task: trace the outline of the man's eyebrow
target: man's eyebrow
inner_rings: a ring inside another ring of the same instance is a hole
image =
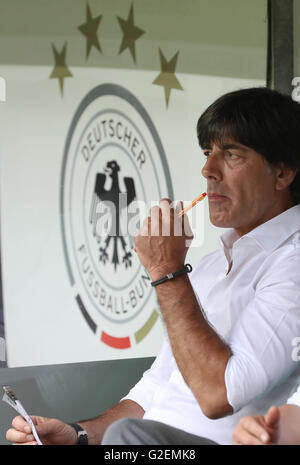
[[[233,149],[237,149],[243,151],[244,151],[248,150],[244,147],[238,144],[225,144],[220,146],[223,150]]]
[[[239,144],[222,144],[217,146],[222,150],[226,150],[235,149],[240,151],[241,152],[247,152],[247,147],[244,146]],[[212,145],[210,144],[205,144],[200,148],[203,150],[212,150]]]
[[[222,149],[222,150],[235,149],[237,149],[241,151],[246,152],[247,150],[247,148],[241,145],[237,144],[230,143],[232,144],[223,144],[218,147]],[[211,150],[212,149],[212,145],[210,144],[206,144],[202,147],[203,151],[204,149],[209,150],[207,149]]]
[[[212,145],[210,144],[202,144],[204,145],[200,146],[202,150],[212,150]]]

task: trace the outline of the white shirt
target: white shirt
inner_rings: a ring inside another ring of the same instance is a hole
[[[233,353],[228,362],[225,373],[225,380],[228,400],[234,410],[233,414],[216,420],[211,420],[204,415],[192,392],[182,377],[172,353],[167,334],[160,352],[150,369],[146,371],[141,379],[125,398],[134,400],[145,409],[144,418],[162,422],[200,436],[206,437],[221,444],[231,444],[233,431],[242,416],[265,413],[269,406],[284,404],[296,388],[300,374],[300,364],[292,359],[293,339],[300,336],[300,205],[297,205],[259,226],[240,238],[232,228],[220,237],[220,249],[202,258],[190,275],[190,280],[199,303],[199,311],[203,310],[209,322],[230,347]],[[233,266],[228,273],[231,258]]]
[[[287,404],[293,404],[299,407],[300,407],[300,386],[299,384],[297,391],[288,399]]]

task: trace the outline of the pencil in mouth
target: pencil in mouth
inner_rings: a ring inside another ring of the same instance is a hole
[[[203,199],[204,199],[207,194],[204,192],[194,199],[189,205],[179,212],[178,216],[180,217],[184,214],[189,210],[194,207],[197,203]]]

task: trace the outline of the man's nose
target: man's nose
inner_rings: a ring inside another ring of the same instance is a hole
[[[207,179],[212,178],[218,181],[222,180],[222,174],[221,157],[217,153],[212,151],[209,156],[207,156],[205,164],[202,170],[202,175]]]

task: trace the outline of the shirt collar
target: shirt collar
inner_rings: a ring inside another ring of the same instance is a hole
[[[292,207],[287,210],[255,228],[251,231],[243,236],[241,237],[249,237],[256,241],[261,248],[267,253],[270,253],[278,247],[282,243],[298,230],[300,230],[300,204]],[[227,250],[230,250],[235,242],[241,238],[237,234],[234,229],[230,229],[220,236],[220,241],[226,255],[227,257]]]
[[[220,243],[225,255],[228,262],[229,264],[231,260],[231,252],[233,244],[237,241],[240,237],[236,232],[235,230],[231,228],[223,233],[219,238]]]

